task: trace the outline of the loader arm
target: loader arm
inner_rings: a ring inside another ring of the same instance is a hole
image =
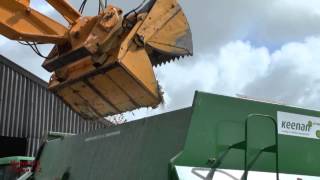
[[[81,14],[75,9],[65,0],[46,0],[49,4],[59,12],[69,23],[70,24],[75,24],[77,20],[81,17]]]
[[[67,40],[66,34],[68,29],[67,28],[48,17],[29,7],[29,1],[27,0],[22,1],[12,0],[1,0],[0,5],[0,33],[10,39],[20,41],[29,41],[43,43],[47,43],[60,44],[66,42]]]
[[[150,0],[125,14],[120,8],[109,5],[99,12],[97,16],[83,16],[65,0],[45,0],[63,16],[70,25],[65,27],[52,19],[29,7],[30,0],[0,0],[0,33],[10,39],[18,41],[28,41],[34,43],[51,43],[55,45],[42,65],[48,71],[53,73],[49,81],[48,89],[57,95],[74,110],[86,119],[96,120],[111,115],[118,114],[143,107],[157,107],[163,100],[159,85],[154,73],[153,67],[184,56],[192,55],[192,38],[190,28],[182,9],[176,0]]]

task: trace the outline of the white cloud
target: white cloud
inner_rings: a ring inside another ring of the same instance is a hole
[[[319,109],[320,105],[318,100],[320,97],[320,74],[317,67],[320,65],[320,56],[319,52],[320,44],[320,37],[311,37],[300,43],[289,43],[285,45],[279,50],[270,55],[270,64],[267,71],[262,76],[256,77],[255,81],[247,85],[243,92],[251,96],[278,100],[290,104]]]
[[[277,0],[270,4],[270,6],[264,14],[260,14],[260,17],[256,24],[251,30],[248,36],[248,38],[254,39],[257,44],[262,45],[266,45],[272,47],[274,46],[279,47],[284,44],[294,41],[303,41],[304,38],[308,36],[320,35],[320,24],[318,23],[320,20],[320,5],[319,1],[311,1],[307,3],[300,0],[293,1],[285,0]]]
[[[230,94],[234,94],[241,89],[247,84],[254,80],[254,77],[261,75],[266,69],[269,63],[269,52],[265,47],[255,48],[252,47],[249,42],[236,41],[229,43],[225,46],[220,49],[218,56],[214,64],[217,66],[219,73],[218,81],[213,88],[218,91],[223,92]]]
[[[320,15],[320,1],[318,0],[308,0],[307,4],[305,0],[294,0],[296,1],[288,0],[277,0],[279,1],[275,1],[275,4],[280,7],[280,6],[285,7],[289,7],[293,9],[293,10],[297,10],[309,12],[311,14]]]
[[[170,107],[182,107],[190,105],[195,90],[210,91],[214,91],[217,93],[234,94],[250,82],[254,80],[255,77],[263,72],[268,65],[269,61],[269,54],[267,48],[252,48],[249,42],[235,41],[227,44],[220,49],[217,54],[208,52],[190,59],[186,59],[177,63],[169,64],[156,69],[156,73],[161,85],[163,86],[165,94],[169,97],[175,99],[171,102],[165,102]]]
[[[239,94],[263,100],[280,101],[284,103],[312,108],[320,108],[320,74],[319,70],[320,64],[320,56],[319,52],[320,46],[320,37],[308,37],[302,43],[294,42],[285,44],[278,50],[270,53],[266,47],[254,47],[250,42],[234,41],[228,43],[219,49],[217,53],[207,52],[192,59],[188,59],[157,68],[156,73],[165,93],[165,102],[164,107],[161,107],[154,111],[150,111],[140,110],[136,111],[137,117],[141,117],[152,114],[181,108],[191,106],[194,93],[197,90],[232,96]]]

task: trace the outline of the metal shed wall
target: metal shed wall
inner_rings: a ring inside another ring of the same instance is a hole
[[[28,140],[28,149],[26,155],[31,156],[35,155],[41,143],[41,138],[49,131],[72,133],[78,133],[87,132],[95,129],[104,127],[104,125],[98,122],[91,122],[83,120],[78,114],[73,111],[56,96],[47,90],[47,83],[4,57],[0,55],[0,136],[18,137],[27,138]]]

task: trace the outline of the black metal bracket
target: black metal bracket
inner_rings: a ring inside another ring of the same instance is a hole
[[[213,159],[209,159],[208,162],[209,163],[213,164],[211,165],[211,169],[206,178],[207,179],[212,179],[214,175],[214,174],[217,169],[222,163],[224,159],[230,151],[230,150],[235,149],[240,149],[244,150],[246,146],[246,141],[243,141],[239,142],[229,146],[228,147],[224,152],[220,154],[218,158],[214,160]]]

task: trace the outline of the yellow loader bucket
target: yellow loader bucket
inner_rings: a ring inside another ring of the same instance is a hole
[[[181,7],[176,0],[157,0],[153,2],[154,4],[151,9],[137,33],[141,38],[146,46],[148,52],[153,65],[157,65],[182,57],[187,56],[191,56],[193,52],[192,34],[186,17]]]
[[[131,48],[121,60],[115,60],[99,68],[94,68],[91,64],[85,68],[92,67],[88,69],[81,69],[87,73],[73,79],[71,77],[64,83],[58,83],[57,85],[55,80],[51,80],[49,84],[50,90],[54,91],[68,104],[84,118],[94,120],[107,116],[121,113],[143,107],[155,107],[163,100],[159,92],[159,88],[153,70],[152,65],[144,48]]]
[[[159,86],[154,74],[153,66],[164,63],[178,57],[188,55],[192,55],[192,39],[190,29],[186,18],[176,0],[152,0],[144,7],[138,13],[142,14],[147,13],[143,20],[138,20],[132,29],[127,33],[121,35],[120,41],[118,46],[105,54],[106,62],[97,68],[92,61],[92,55],[86,56],[75,62],[64,67],[62,71],[55,70],[55,72],[60,74],[67,73],[66,80],[60,82],[54,75],[49,82],[49,89],[53,91],[57,94],[78,113],[84,118],[93,120],[105,117],[105,116],[117,114],[143,107],[155,107],[162,102],[162,97]],[[88,54],[80,49],[70,54],[73,56],[78,56],[78,54]]]

